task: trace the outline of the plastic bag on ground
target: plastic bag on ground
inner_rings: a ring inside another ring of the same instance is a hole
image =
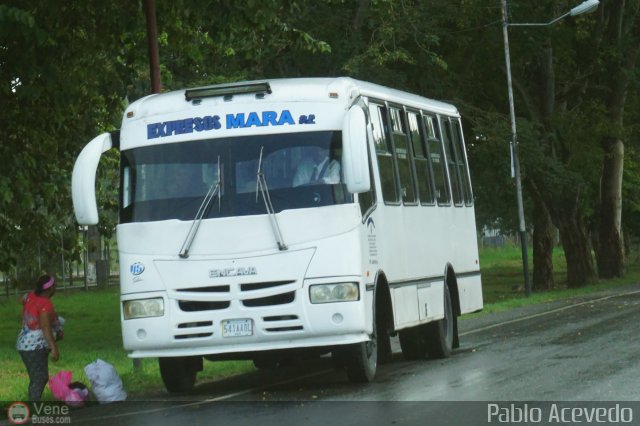
[[[84,370],[90,382],[92,390],[95,395],[97,400],[102,404],[110,402],[121,401],[126,400],[127,396],[123,386],[122,382],[115,369],[112,365],[100,359],[87,365]]]
[[[70,391],[69,385],[72,379],[72,371],[60,371],[50,378],[48,383],[51,391],[55,399],[59,401],[64,401]]]
[[[67,395],[64,400],[67,405],[74,407],[82,407],[88,399],[89,395],[89,391],[87,387],[83,383],[79,382],[73,382],[69,384],[70,391]]]

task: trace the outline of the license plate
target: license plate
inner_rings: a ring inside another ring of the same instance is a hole
[[[253,323],[251,319],[232,319],[230,320],[223,320],[221,324],[222,324],[222,337],[232,337],[253,336]]]

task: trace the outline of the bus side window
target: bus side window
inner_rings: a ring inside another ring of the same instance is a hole
[[[407,127],[405,121],[404,111],[398,108],[393,107],[389,109],[390,113],[393,142],[397,163],[401,195],[404,204],[415,205],[417,201],[412,169],[409,142],[407,135]]]
[[[391,143],[388,136],[387,127],[387,117],[386,108],[380,105],[371,103],[369,108],[373,130],[374,143],[380,176],[382,195],[384,202],[390,204],[397,204],[399,201],[395,179],[395,167],[392,154]]]
[[[456,119],[457,120],[452,120],[453,138],[454,146],[456,153],[458,167],[464,192],[464,200],[466,205],[473,205],[473,198],[468,164],[460,121]]]
[[[431,164],[436,191],[436,198],[439,205],[445,205],[450,203],[450,198],[444,161],[445,158],[442,143],[440,139],[440,131],[438,122],[434,116],[424,115],[424,123],[427,134],[427,149],[429,156],[429,160]]]
[[[419,117],[417,113],[413,112],[408,112],[408,120],[409,132],[413,154],[415,168],[418,187],[418,193],[421,204],[433,204],[435,199],[427,151],[422,136],[422,130],[419,121]]]
[[[448,118],[444,117],[442,119],[444,131],[443,134],[443,141],[446,148],[447,163],[453,196],[453,201],[455,205],[461,205],[465,196],[464,191],[464,187],[461,183],[462,177],[460,174],[459,162],[455,147],[451,126],[451,122]]]
[[[364,217],[367,213],[374,205],[376,201],[375,187],[374,183],[373,172],[371,161],[369,146],[367,146],[367,149],[369,161],[369,170],[371,186],[369,191],[358,194],[358,200],[360,207],[361,213]]]

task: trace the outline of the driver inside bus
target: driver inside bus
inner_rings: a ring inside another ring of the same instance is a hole
[[[326,148],[314,147],[310,156],[305,156],[297,168],[293,181],[293,187],[308,184],[315,184],[319,183],[330,184],[335,184],[340,183],[341,179],[340,175],[341,171],[340,160],[339,162],[340,154],[339,149],[331,150],[331,154]]]

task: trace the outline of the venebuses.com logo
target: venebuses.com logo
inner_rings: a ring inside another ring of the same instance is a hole
[[[26,403],[20,402],[15,402],[8,407],[7,412],[8,420],[13,424],[25,424],[29,421],[30,413],[29,407]]]
[[[14,402],[7,408],[7,418],[11,424],[20,425],[30,422],[32,424],[71,424],[70,407],[64,404],[53,402],[33,402],[31,408],[26,402]]]

